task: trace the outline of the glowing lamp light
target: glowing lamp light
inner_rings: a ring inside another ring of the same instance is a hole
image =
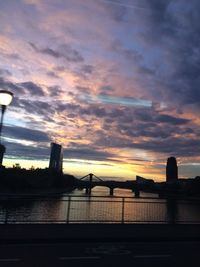
[[[0,105],[3,106],[8,106],[11,102],[13,98],[13,93],[9,91],[1,90],[0,91]]]
[[[0,128],[0,166],[2,165],[3,155],[5,151],[5,147],[1,144],[1,138],[2,134],[3,122],[4,115],[6,108],[11,102],[13,98],[13,93],[9,91],[5,90],[0,90],[0,101],[1,111]]]

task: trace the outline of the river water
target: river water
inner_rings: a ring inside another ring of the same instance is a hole
[[[0,206],[0,223],[32,223],[30,222],[40,223],[54,222],[61,223],[83,223],[87,222],[110,223],[166,223],[200,223],[200,214],[199,210],[200,206],[200,201],[188,201],[169,199],[160,199],[155,195],[141,192],[140,198],[135,198],[134,194],[131,190],[121,189],[114,189],[114,196],[109,196],[109,189],[102,187],[93,188],[91,196],[86,195],[84,190],[75,190],[67,194],[66,193],[59,197],[41,197],[37,198],[27,197],[14,197],[7,199],[1,199]]]

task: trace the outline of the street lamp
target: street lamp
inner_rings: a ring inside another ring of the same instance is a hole
[[[1,144],[1,140],[2,132],[3,122],[4,114],[6,110],[6,108],[11,102],[13,98],[13,93],[9,91],[4,90],[0,90],[0,98],[1,112],[0,129],[0,166],[2,165],[3,155],[5,151],[5,147]]]

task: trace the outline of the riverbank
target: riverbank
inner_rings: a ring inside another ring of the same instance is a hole
[[[6,189],[6,188],[0,190],[0,197],[20,197],[27,196],[31,197],[38,196],[56,196],[54,195],[62,196],[62,194],[74,192],[72,191],[76,189],[73,187],[69,187],[65,188],[57,188],[37,189],[25,190],[11,191],[10,189]]]

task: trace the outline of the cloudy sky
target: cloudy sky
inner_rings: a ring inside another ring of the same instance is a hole
[[[7,148],[4,164],[9,167],[16,162],[27,168],[31,166],[48,167],[51,141],[62,144],[64,149],[64,172],[80,176],[92,172],[99,176],[121,177],[125,179],[134,179],[138,175],[164,181],[166,160],[170,156],[177,157],[180,177],[193,177],[200,174],[200,34],[200,0],[194,0],[55,0],[0,0],[0,89],[8,89],[14,93],[14,100],[6,111],[3,143]]]

